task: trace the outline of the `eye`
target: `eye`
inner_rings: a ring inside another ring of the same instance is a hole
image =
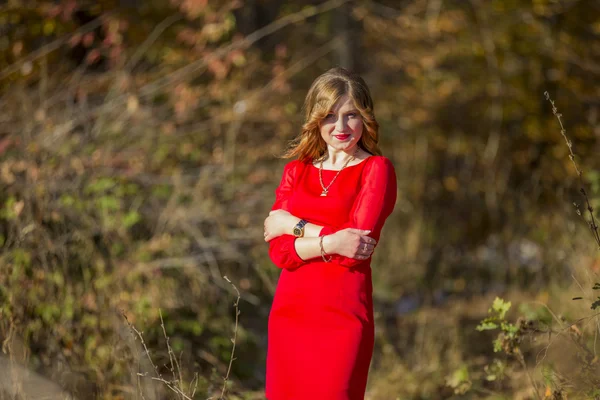
[[[352,112],[348,114],[351,118],[356,118],[358,115],[358,113],[356,112]]]
[[[328,113],[325,117],[325,119],[330,119],[334,117],[335,115],[332,113]]]

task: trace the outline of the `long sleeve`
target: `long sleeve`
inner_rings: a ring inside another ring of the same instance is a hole
[[[280,268],[292,269],[302,266],[306,261],[300,258],[295,249],[295,237],[289,234],[285,234],[272,239],[269,243],[269,254],[270,258],[275,265]],[[284,168],[280,184],[275,191],[276,197],[272,210],[281,209],[289,211],[288,202],[294,188],[294,183],[299,161],[290,161]]]
[[[324,226],[320,233],[320,236],[331,234],[346,228],[353,228],[372,231],[369,235],[378,241],[385,221],[394,209],[397,195],[397,186],[395,170],[389,159],[381,156],[375,156],[365,167],[361,180],[361,188],[356,198],[346,223],[338,227]],[[359,260],[338,255],[332,255],[332,261],[348,267],[352,267],[364,263],[366,260]]]

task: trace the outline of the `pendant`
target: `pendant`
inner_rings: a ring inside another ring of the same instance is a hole
[[[322,190],[324,191],[319,195],[322,197],[323,197],[327,196],[327,192],[326,190]]]

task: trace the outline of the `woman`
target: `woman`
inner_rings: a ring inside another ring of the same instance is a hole
[[[385,220],[393,210],[396,199],[396,179],[394,167],[378,148],[378,127],[369,90],[362,78],[341,68],[335,68],[318,77],[313,83],[305,100],[306,119],[301,132],[284,156],[297,158],[286,164],[273,208],[265,222],[265,241],[270,243],[270,259],[282,269],[269,318],[266,387],[267,400],[363,400],[374,341],[374,330],[370,260]]]

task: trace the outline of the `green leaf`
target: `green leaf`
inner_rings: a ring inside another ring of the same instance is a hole
[[[502,350],[502,340],[499,338],[498,338],[494,340],[493,344],[493,348],[494,352],[501,352]]]
[[[119,209],[120,207],[120,203],[119,199],[113,196],[103,196],[99,198],[95,202],[98,207],[104,211],[115,211]]]
[[[134,210],[127,213],[124,217],[122,221],[123,225],[127,228],[128,228],[134,225],[138,222],[139,222],[141,218],[138,212]]]
[[[15,249],[12,253],[13,259],[15,264],[21,266],[26,267],[30,267],[32,258],[31,253],[23,249]]]
[[[64,206],[66,207],[70,207],[74,205],[76,200],[75,199],[73,196],[67,194],[63,194],[59,199],[59,203]]]
[[[454,371],[452,375],[446,378],[446,385],[454,389],[455,394],[464,394],[469,391],[472,385],[470,378],[469,373],[467,366],[463,365],[462,367]]]
[[[14,210],[17,200],[15,197],[11,196],[6,199],[4,208],[0,210],[0,218],[3,218],[8,220],[12,220],[16,219],[17,216]]]
[[[501,329],[507,333],[510,338],[515,337],[519,330],[519,328],[517,325],[510,323],[502,322],[501,325]]]
[[[484,370],[486,374],[486,381],[499,381],[504,379],[506,366],[503,362],[495,358],[492,363],[485,366]]]
[[[54,33],[56,26],[55,22],[51,20],[47,21],[46,21],[43,26],[43,32],[45,36],[48,36]]]
[[[484,321],[475,328],[479,331],[490,330],[492,330],[498,328],[498,326],[496,323],[489,321]]]
[[[111,178],[100,178],[95,181],[87,185],[85,189],[85,194],[91,194],[105,192],[112,188],[116,185],[116,181]]]
[[[492,308],[493,311],[496,312],[499,319],[504,319],[506,314],[510,308],[511,306],[511,302],[507,302],[502,299],[498,297],[496,297],[493,303]]]

